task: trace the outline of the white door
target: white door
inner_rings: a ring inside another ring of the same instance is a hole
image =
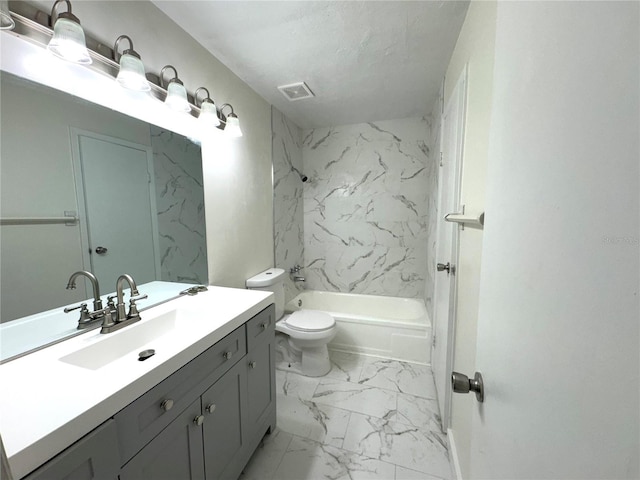
[[[86,249],[89,254],[91,270],[101,282],[103,292],[114,291],[117,278],[124,273],[130,274],[139,285],[159,278],[157,247],[157,217],[153,184],[153,172],[149,147],[94,133],[75,131],[77,142],[82,184],[77,188],[83,197],[81,212],[85,219],[87,242]]]
[[[449,265],[448,269],[435,271],[434,313],[434,334],[435,340],[432,355],[432,363],[443,432],[448,429],[452,395],[450,379],[452,370],[456,295],[456,282],[455,269],[458,257],[458,225],[443,220],[446,214],[460,212],[460,184],[464,130],[466,90],[466,68],[460,77],[443,113],[441,131],[442,153],[439,176],[439,198],[437,228],[437,237],[436,260],[438,264]]]
[[[484,404],[478,404],[473,414],[470,478],[581,478],[639,478],[639,362],[639,282],[640,266],[639,185],[640,46],[638,2],[499,2],[498,9],[492,117],[478,325],[477,368],[483,375],[486,389]]]

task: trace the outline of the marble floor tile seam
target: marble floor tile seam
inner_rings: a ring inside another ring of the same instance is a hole
[[[438,476],[437,476],[430,472],[406,468],[404,465],[390,461],[380,460],[382,459],[358,451],[346,448],[344,446],[338,447],[335,445],[331,445],[309,438],[300,435],[290,434],[292,438],[289,442],[287,447],[284,451],[278,465],[274,471],[278,470],[286,454],[294,452],[294,450],[290,448],[294,438],[296,438],[312,442],[324,446],[340,450],[344,452],[360,456],[371,460],[375,460],[382,463],[393,466],[397,470],[398,468],[406,470],[411,470],[417,474],[422,475],[426,475],[425,479],[434,480],[443,478]],[[267,478],[264,480],[281,480],[274,475]],[[316,480],[315,478],[311,478],[299,479],[302,480]],[[397,479],[397,475],[395,474],[394,479],[388,479],[393,480]]]
[[[381,420],[412,429],[414,429],[425,434],[436,434],[441,436],[447,441],[447,449],[449,445],[447,433],[442,432],[441,428],[428,425],[422,426],[418,426],[407,421],[403,421],[396,406],[396,410],[391,410],[382,417],[377,417],[374,415],[366,415],[367,416],[380,419]],[[301,401],[313,403],[321,409],[326,408],[342,411],[349,414],[346,428],[344,433],[349,432],[349,427],[351,423],[352,414],[364,415],[362,412],[325,403],[312,400],[300,399]],[[338,447],[327,442],[320,441],[310,435],[308,436],[287,432],[298,437],[314,441],[321,444]],[[344,438],[339,448],[350,451],[344,448]]]
[[[319,381],[313,393],[315,394],[319,386],[323,385],[321,384],[331,383],[335,381],[340,381],[345,383],[349,383],[355,385],[368,388],[373,388],[377,389],[382,390],[396,394],[400,394],[413,396],[419,398],[430,400],[436,400],[436,396],[428,396],[418,395],[402,391],[398,391],[397,389],[387,388],[369,384],[345,380],[341,380],[334,378],[326,376],[327,377],[316,377]],[[294,373],[292,374],[299,375]]]
[[[325,444],[316,440],[303,437],[299,435],[291,434],[292,438],[283,454],[281,459],[275,472],[278,470],[287,453],[295,453],[295,450],[291,446],[296,438],[309,442],[324,446],[363,458],[376,461],[393,467],[395,472],[396,467],[400,466],[390,462],[386,462],[374,457],[356,452],[332,445]],[[322,478],[318,477],[308,477],[298,480],[324,480],[328,477],[323,476]],[[275,474],[269,478],[271,480],[282,480]],[[393,479],[389,478],[388,480],[395,480],[395,474]],[[426,472],[417,472],[421,474]]]
[[[384,419],[392,418],[398,423],[408,426],[416,427],[416,425],[408,421],[403,421],[398,402],[401,395],[418,398],[418,399],[435,400],[430,398],[422,397],[410,394],[405,394],[396,391],[375,386],[364,385],[357,383],[328,378],[325,380],[320,380],[318,384],[314,389],[310,398],[302,397],[295,394],[294,391],[292,395],[288,394],[286,396],[295,396],[301,401],[306,402],[308,401],[321,406],[329,407],[353,413],[364,414],[360,409],[351,408],[347,405],[338,405],[324,402],[315,396],[319,388],[324,385],[336,382],[351,384],[359,388],[361,387],[369,390],[386,392],[394,397],[395,408],[387,411],[383,416],[367,414],[371,416]],[[417,427],[424,431],[439,431],[432,428],[428,425],[422,426]],[[293,373],[289,373],[292,375],[300,375]]]

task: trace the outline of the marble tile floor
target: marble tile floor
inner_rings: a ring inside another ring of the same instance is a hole
[[[378,479],[382,480],[447,479],[453,478],[449,461],[447,437],[440,431],[440,419],[432,374],[429,367],[396,361],[335,352],[331,352],[332,369],[325,377],[311,378],[286,371],[286,364],[278,364],[276,374],[277,402],[277,429],[265,437],[242,474],[240,480],[285,480],[348,479],[353,480]]]

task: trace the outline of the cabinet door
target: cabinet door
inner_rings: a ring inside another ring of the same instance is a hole
[[[269,337],[252,349],[246,357],[248,376],[247,382],[248,388],[248,413],[249,431],[251,436],[257,435],[261,437],[266,433],[267,423],[274,424],[276,419],[269,420],[269,414],[275,415],[275,360],[274,335],[272,331]]]
[[[247,443],[246,426],[246,419],[242,418],[246,410],[246,366],[244,359],[238,363],[209,389],[202,396],[202,403],[205,420],[203,426],[205,467],[207,480],[236,479],[240,474],[244,465],[242,456],[244,451],[243,447]]]
[[[120,480],[140,480],[144,479],[163,480],[183,480],[204,479],[204,471],[202,429],[197,420],[201,415],[201,408],[200,399],[198,398],[158,435],[124,466],[120,475]]]
[[[97,480],[116,479],[118,474],[120,461],[118,453],[116,430],[116,426],[113,420],[108,421],[87,435],[28,476],[24,480]]]

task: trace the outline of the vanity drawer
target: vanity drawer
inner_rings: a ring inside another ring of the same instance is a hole
[[[254,317],[246,323],[247,329],[247,349],[250,350],[263,341],[273,335],[275,328],[275,306],[272,304]]]
[[[179,370],[157,385],[115,415],[122,462],[125,463],[154,438],[186,408],[240,359],[246,354],[246,342],[245,327],[241,326],[225,337]]]

